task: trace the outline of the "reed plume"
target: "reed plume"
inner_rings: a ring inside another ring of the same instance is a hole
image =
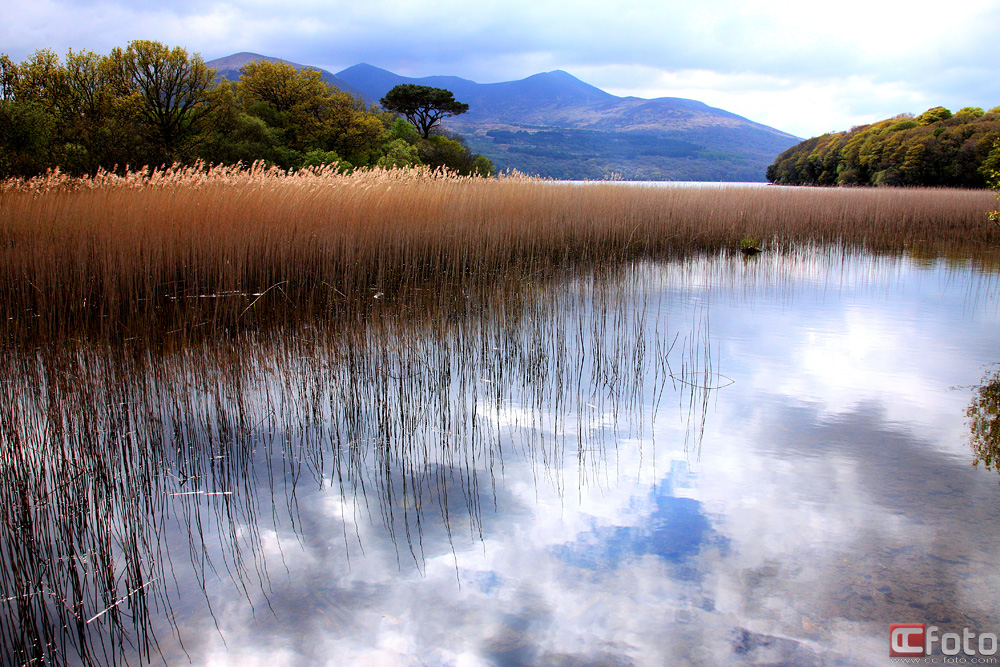
[[[830,244],[881,251],[989,248],[1000,245],[1000,229],[986,218],[994,203],[990,192],[935,189],[829,189],[761,187],[646,187],[615,183],[571,184],[536,180],[514,173],[490,180],[424,169],[360,170],[344,175],[332,168],[308,169],[290,173],[256,164],[249,168],[200,165],[71,178],[57,171],[29,180],[9,180],[0,185],[0,284],[3,320],[21,332],[69,331],[83,324],[91,331],[127,331],[134,322],[161,324],[194,319],[231,323],[276,301],[326,307],[339,302],[363,303],[376,294],[394,294],[409,286],[476,280],[487,283],[574,263],[605,264],[636,258],[722,250],[738,252],[741,239],[757,237],[767,249],[785,249],[804,244]]]

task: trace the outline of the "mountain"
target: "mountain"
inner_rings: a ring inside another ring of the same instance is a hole
[[[393,86],[404,83],[446,88],[454,93],[457,100],[470,104],[470,112],[444,120],[444,128],[463,136],[471,149],[490,158],[497,167],[562,179],[600,179],[615,175],[630,180],[764,181],[766,170],[778,154],[800,141],[797,137],[694,100],[667,97],[654,99],[615,96],[560,70],[536,74],[522,80],[484,84],[454,76],[404,77],[387,70],[362,63],[333,74],[320,69],[326,80],[375,104]],[[207,63],[231,79],[238,78],[238,68],[252,59],[280,60],[252,54],[238,54]]]
[[[522,114],[559,106],[567,107],[593,104],[619,99],[560,70],[531,76],[523,80],[489,84],[481,84],[465,79],[449,76],[434,76],[419,78],[404,77],[383,69],[366,64],[359,64],[340,72],[336,75],[359,91],[367,99],[376,101],[395,85],[406,83],[445,88],[452,91],[457,99],[470,104],[470,115],[479,118],[489,118],[499,114],[519,123],[523,122]]]

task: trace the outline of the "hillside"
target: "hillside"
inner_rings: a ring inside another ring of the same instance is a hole
[[[988,172],[1000,169],[1000,106],[986,112],[980,108],[965,107],[954,114],[943,107],[933,107],[917,117],[905,114],[841,132],[831,133],[809,139],[781,153],[767,170],[767,177],[771,182],[790,185],[844,185],[986,187]]]
[[[410,78],[367,64],[359,64],[336,73],[323,72],[325,79],[374,103],[396,84],[409,83],[448,88],[458,100],[470,104],[469,113],[447,119],[443,125],[447,130],[463,135],[471,149],[488,157],[501,169],[513,169],[559,179],[600,179],[616,174],[635,180],[764,181],[766,168],[780,152],[799,142],[796,137],[700,102],[679,98],[647,99],[615,96],[559,70],[537,74],[517,81],[483,84],[453,76]],[[258,55],[238,54],[207,63],[234,79],[240,67]]]

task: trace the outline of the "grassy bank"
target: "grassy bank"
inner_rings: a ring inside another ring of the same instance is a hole
[[[738,249],[741,239],[755,237],[771,250],[807,243],[832,243],[875,250],[980,248],[1000,245],[1000,227],[986,219],[995,202],[991,192],[932,189],[801,189],[766,187],[631,187],[618,184],[576,185],[511,177],[495,180],[458,177],[423,171],[302,172],[289,176],[275,170],[191,169],[79,179],[57,176],[2,184],[0,195],[0,314],[7,323],[34,319],[33,329],[57,330],[85,320],[104,330],[135,319],[174,317],[197,301],[206,317],[236,319],[277,299],[300,305],[359,302],[417,285],[440,284],[462,275],[466,282],[493,282],[579,262],[603,264],[633,257]]]

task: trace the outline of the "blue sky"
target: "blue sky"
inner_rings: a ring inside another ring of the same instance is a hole
[[[966,0],[957,6],[921,0],[907,3],[855,0],[819,4],[797,0],[716,0],[707,4],[673,0],[621,3],[587,0],[555,2],[522,0],[500,3],[469,3],[464,0],[399,0],[274,2],[259,0],[154,2],[150,0],[42,0],[24,3],[7,0],[0,32],[0,51],[19,61],[43,47],[63,55],[69,47],[104,53],[133,39],[153,39],[200,53],[207,60],[240,51],[261,53],[336,71],[363,61],[409,76],[451,74],[486,83],[520,78],[559,68],[614,94],[644,97],[673,96],[697,99],[805,138],[906,112],[918,113],[939,103],[950,108],[1000,106],[1000,39],[1000,1]]]

